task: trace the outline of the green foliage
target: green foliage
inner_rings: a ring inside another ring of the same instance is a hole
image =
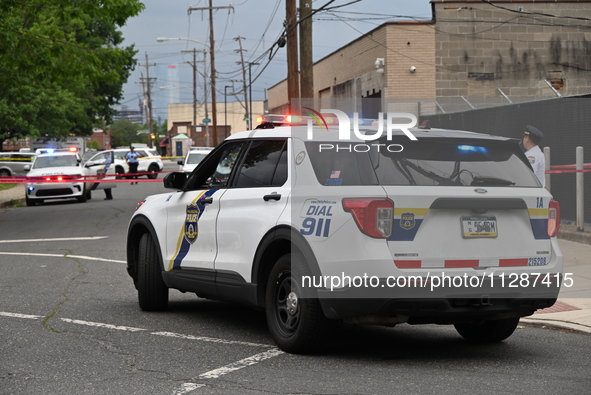
[[[88,141],[87,146],[88,149],[94,149],[96,150],[101,148],[100,143],[98,141],[94,140],[90,141]]]
[[[5,139],[39,135],[64,136],[73,133],[80,135],[90,135],[95,124],[101,119],[109,123],[114,112],[112,105],[118,103],[122,96],[122,89],[136,63],[134,46],[120,47],[123,38],[118,28],[124,25],[128,19],[139,14],[145,6],[137,0],[13,0],[0,2],[0,99],[0,143]]]
[[[110,125],[111,139],[111,146],[113,147],[128,146],[132,143],[136,142],[140,142],[141,139],[145,139],[145,134],[138,135],[138,131],[143,129],[143,127],[139,125],[135,124],[128,120],[119,120]]]

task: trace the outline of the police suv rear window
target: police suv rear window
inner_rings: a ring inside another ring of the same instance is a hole
[[[473,186],[538,187],[539,183],[529,167],[524,161],[524,156],[516,142],[494,140],[437,138],[433,137],[411,141],[407,139],[392,141],[383,141],[369,142],[360,148],[352,144],[317,142],[305,142],[317,178],[320,184],[328,186],[353,185],[408,185],[431,186]],[[333,145],[333,149],[325,149]]]

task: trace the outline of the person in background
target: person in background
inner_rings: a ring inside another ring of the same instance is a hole
[[[526,150],[525,154],[529,161],[533,169],[535,174],[544,188],[545,186],[545,157],[539,146],[540,143],[543,136],[542,132],[533,126],[527,124],[523,139],[523,146]]]
[[[133,146],[130,146],[130,152],[127,153],[125,157],[126,163],[128,164],[129,168],[129,173],[132,174],[131,178],[137,180],[138,178],[137,171],[138,173],[138,158],[142,156],[142,155],[136,152],[135,151]],[[133,185],[134,183],[132,180],[131,184]],[[135,185],[139,182],[135,181]]]

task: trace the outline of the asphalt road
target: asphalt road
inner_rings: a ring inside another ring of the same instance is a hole
[[[477,346],[467,343],[449,326],[417,326],[401,325],[394,328],[338,326],[323,353],[311,356],[289,355],[276,349],[267,331],[264,313],[236,305],[199,299],[194,295],[171,292],[170,312],[147,313],[140,311],[132,281],[125,271],[125,237],[127,224],[137,202],[147,195],[164,191],[161,182],[135,185],[123,183],[113,190],[114,200],[105,202],[103,192],[95,193],[89,202],[50,202],[42,206],[0,209],[0,394],[311,394],[383,394],[387,393],[494,394],[502,393],[571,394],[587,393],[591,387],[591,336],[533,327],[520,327],[511,338],[501,344]]]

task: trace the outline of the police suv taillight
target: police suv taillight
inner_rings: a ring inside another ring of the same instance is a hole
[[[559,202],[552,200],[549,205],[548,216],[548,229],[547,227],[548,236],[553,237],[557,235],[559,231],[560,223],[560,207]]]
[[[392,234],[393,220],[394,204],[390,199],[384,198],[344,198],[342,201],[344,211],[351,213],[357,225],[362,232],[370,237],[379,238],[387,238]]]

